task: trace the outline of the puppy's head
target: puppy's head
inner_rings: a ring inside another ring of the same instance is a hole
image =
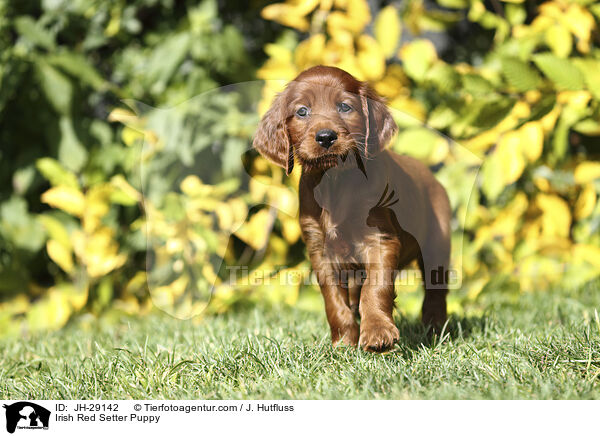
[[[379,96],[363,82],[356,80],[353,76],[338,68],[333,67],[317,66],[304,71],[278,95],[258,126],[253,145],[266,158],[285,169],[287,174],[291,173],[296,159],[303,166],[304,171],[325,170],[335,166],[354,151],[367,158],[382,150],[396,131],[397,127],[389,111]]]

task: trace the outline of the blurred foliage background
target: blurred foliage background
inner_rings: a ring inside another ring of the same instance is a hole
[[[259,118],[277,91],[303,69],[318,64],[336,65],[372,85],[388,102],[401,129],[391,148],[428,162],[449,192],[454,213],[454,265],[463,271],[463,288],[453,294],[450,310],[461,313],[460,301],[478,299],[495,289],[511,295],[550,287],[576,287],[600,275],[600,161],[600,32],[600,5],[593,1],[405,0],[392,2],[357,0],[222,1],[136,0],[0,0],[0,336],[60,328],[70,320],[144,314],[157,307],[182,318],[230,310],[258,301],[320,307],[320,298],[314,286],[303,284],[309,272],[295,212],[298,171],[289,177],[248,150]],[[274,281],[228,280],[227,264]],[[403,301],[401,312],[417,314],[420,294]],[[399,288],[400,297],[418,285]]]

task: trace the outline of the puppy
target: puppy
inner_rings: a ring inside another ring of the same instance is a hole
[[[450,246],[450,206],[447,194],[426,166],[413,158],[399,155],[384,149],[398,128],[382,100],[368,85],[336,67],[317,66],[304,71],[279,94],[260,122],[253,143],[254,147],[270,161],[284,168],[289,175],[297,161],[302,169],[299,189],[300,201],[300,223],[310,259],[322,292],[333,344],[359,345],[366,350],[381,352],[390,349],[399,339],[399,332],[393,320],[394,283],[397,272],[417,259],[424,279],[425,295],[422,310],[422,321],[439,328],[446,320],[446,301]]]

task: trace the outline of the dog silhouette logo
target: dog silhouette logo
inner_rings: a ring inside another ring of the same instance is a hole
[[[6,428],[9,433],[14,433],[17,428],[22,429],[48,429],[50,416],[51,412],[43,407],[31,402],[21,401],[23,402],[17,402],[10,405],[2,405],[6,410]]]

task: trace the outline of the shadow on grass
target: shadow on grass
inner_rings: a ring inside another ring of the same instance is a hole
[[[467,339],[474,333],[484,334],[489,326],[489,318],[485,316],[477,317],[450,317],[444,328],[440,332],[433,331],[431,327],[423,325],[421,321],[417,319],[410,319],[403,317],[396,324],[400,332],[400,339],[396,347],[392,352],[406,355],[418,350],[425,348],[434,348],[448,340]]]

